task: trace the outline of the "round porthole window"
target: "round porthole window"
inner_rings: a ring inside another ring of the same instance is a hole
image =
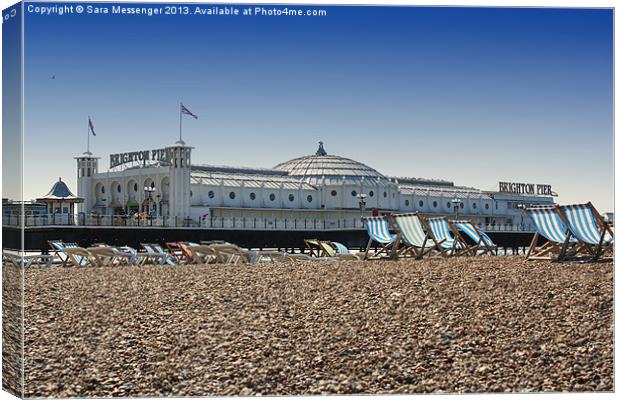
[[[464,208],[464,204],[462,201],[460,204],[460,208],[463,209]]]
[[[424,206],[424,202],[420,200],[418,204],[419,204],[419,207],[423,207]]]
[[[410,205],[410,201],[409,200],[405,200],[405,206],[409,207],[408,206]]]
[[[438,205],[437,201],[433,201],[433,206],[435,209]]]
[[[292,202],[296,199],[295,198],[293,194],[289,194],[288,198],[290,202]]]
[[[214,198],[214,191],[209,191],[208,193],[208,197],[210,198]]]
[[[372,190],[369,192],[369,196],[372,197],[374,196],[374,192]]]
[[[235,192],[230,192],[229,194],[229,198],[231,199],[235,199],[236,195]]]
[[[352,196],[355,197],[357,196],[357,193],[354,189],[351,193]]]
[[[451,207],[451,203],[449,202],[447,202],[446,205],[447,208],[450,208]]]
[[[337,196],[337,192],[336,190],[332,190],[331,192],[331,196],[335,196],[333,197]]]
[[[310,204],[311,203],[313,199],[311,195],[309,195],[307,196],[307,200]]]
[[[256,198],[256,194],[252,192],[249,196],[251,200],[255,200]]]
[[[270,201],[275,201],[275,194],[271,193],[269,196]]]

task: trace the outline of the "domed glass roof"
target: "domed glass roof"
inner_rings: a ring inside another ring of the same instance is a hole
[[[328,155],[323,146],[323,142],[319,142],[319,148],[314,155],[305,156],[293,159],[277,165],[273,168],[276,170],[285,171],[291,176],[304,179],[309,178],[314,178],[313,181],[321,178],[354,179],[386,179],[383,175],[374,169],[362,163],[343,157],[332,155]]]

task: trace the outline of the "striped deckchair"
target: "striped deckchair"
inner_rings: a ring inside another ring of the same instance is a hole
[[[584,204],[561,206],[557,206],[557,210],[568,228],[570,236],[578,240],[583,245],[583,249],[590,253],[592,262],[598,260],[603,254],[609,250],[613,251],[613,242],[614,240],[613,231],[590,202]]]
[[[386,217],[382,216],[377,216],[375,217],[364,217],[362,220],[366,227],[369,239],[364,255],[364,260],[370,259],[393,258],[396,256],[396,247],[398,244],[398,238],[389,232],[389,223]],[[373,242],[378,243],[381,247],[373,253],[369,254]]]
[[[341,260],[359,260],[361,259],[360,255],[351,253],[349,249],[342,243],[329,241],[330,242],[323,242],[334,248],[336,253],[333,255]]]
[[[438,243],[429,234],[425,232],[419,214],[415,213],[394,214],[391,216],[393,222],[400,234],[400,238],[404,245],[398,252],[398,257],[406,257],[410,256],[418,259],[422,258],[433,250],[437,250],[441,254],[442,250],[439,246],[445,239]]]
[[[468,220],[461,220],[459,221],[451,221],[450,224],[452,224],[457,231],[465,233],[469,237],[476,243],[476,250],[474,255],[483,255],[487,254],[492,255],[497,255],[497,246],[487,234],[487,233],[477,227]],[[477,250],[481,251],[479,254]]]
[[[570,235],[568,230],[558,210],[555,206],[536,206],[536,207],[525,208],[525,212],[531,219],[536,231],[529,248],[526,257],[527,260],[543,259],[560,261],[570,256],[574,256],[579,252],[580,248],[578,240]],[[541,236],[548,241],[541,246],[538,248],[538,241]]]
[[[444,217],[437,217],[425,219],[423,217],[419,216],[421,222],[432,239],[438,244],[441,249],[441,254],[445,256],[456,256],[466,254],[475,254],[475,249],[467,245],[456,229],[453,231],[447,221]]]
[[[142,247],[145,249],[147,253],[153,256],[153,260],[158,259],[161,266],[164,262],[170,265],[176,265],[176,261],[174,257],[164,250],[163,247],[156,243],[141,243]],[[158,257],[161,256],[161,258]]]

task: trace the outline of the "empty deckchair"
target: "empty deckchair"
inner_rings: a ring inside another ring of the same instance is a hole
[[[61,262],[63,267],[67,267],[73,265],[77,267],[92,265],[96,265],[94,256],[85,249],[80,247],[75,243],[68,242],[66,243],[61,240],[53,240],[48,242],[52,251],[52,255],[56,256]],[[75,249],[77,250],[70,250]]]
[[[393,222],[400,234],[400,238],[403,242],[404,246],[398,250],[398,256],[403,257],[410,256],[419,259],[433,250],[442,253],[444,250],[438,246],[446,240],[444,239],[437,243],[430,234],[424,231],[423,224],[418,213],[406,213],[402,214],[393,214],[392,217]]]
[[[475,250],[468,246],[457,231],[451,229],[447,221],[444,217],[437,217],[425,219],[423,217],[419,216],[420,221],[424,226],[432,239],[439,245],[441,254],[445,256],[456,256],[464,254],[471,254]]]
[[[170,265],[176,265],[175,258],[163,249],[159,244],[155,243],[141,243],[141,245],[149,255],[151,258],[151,262],[158,260],[159,264],[162,265],[166,263]]]
[[[215,243],[210,245],[210,248],[212,248],[218,256],[218,262],[236,265],[241,264],[254,264],[265,260],[285,262],[286,253],[277,251],[261,250],[247,250],[240,247],[235,244],[224,242],[222,243]]]
[[[215,250],[209,245],[202,244],[198,244],[193,242],[181,243],[188,246],[188,251],[190,251],[192,255],[192,259],[194,263],[201,264],[206,264],[219,262],[219,256]]]
[[[327,243],[336,250],[336,252],[335,256],[341,259],[342,260],[359,260],[362,258],[356,254],[351,253],[349,249],[344,245],[338,242],[331,242],[331,241]]]
[[[386,217],[380,216],[375,217],[364,217],[362,220],[366,227],[369,239],[364,255],[364,259],[394,258],[396,254],[397,236],[390,233],[389,228],[389,223]],[[381,247],[372,254],[369,254],[373,242],[379,243]]]
[[[78,246],[72,243],[65,243],[65,251],[68,257],[69,262],[74,266],[77,267],[93,266],[94,267],[99,266],[99,264],[96,256],[91,253],[86,249]]]
[[[525,209],[525,213],[529,216],[536,230],[525,259],[532,260],[543,259],[560,261],[568,257],[576,255],[579,251],[581,247],[577,239],[571,236],[558,210],[555,206],[538,206]],[[542,237],[547,240],[542,246],[538,247],[538,240]]]
[[[90,253],[96,257],[98,266],[103,266],[124,265],[131,266],[133,259],[133,254],[105,244],[99,244],[92,247],[86,248]]]
[[[482,255],[486,254],[497,255],[497,246],[487,234],[487,233],[477,227],[469,221],[465,220],[458,221],[452,221],[450,222],[458,232],[463,232],[476,243],[476,250],[480,250],[481,252],[476,251],[475,254]]]
[[[609,250],[613,250],[613,231],[590,202],[583,204],[562,206],[558,206],[557,209],[567,226],[571,236],[577,239],[583,245],[582,248],[590,253],[592,262],[598,260],[603,254]]]
[[[312,257],[319,257],[323,256],[324,249],[321,245],[321,241],[317,239],[306,239],[305,238],[304,243],[306,247],[309,251],[309,255]]]

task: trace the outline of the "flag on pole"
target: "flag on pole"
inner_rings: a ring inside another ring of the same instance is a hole
[[[186,114],[191,116],[196,119],[198,119],[198,117],[189,110],[181,103],[181,112],[182,114]]]
[[[92,136],[96,136],[94,128],[94,126],[90,117],[88,119],[88,124],[90,132],[94,135]]]

